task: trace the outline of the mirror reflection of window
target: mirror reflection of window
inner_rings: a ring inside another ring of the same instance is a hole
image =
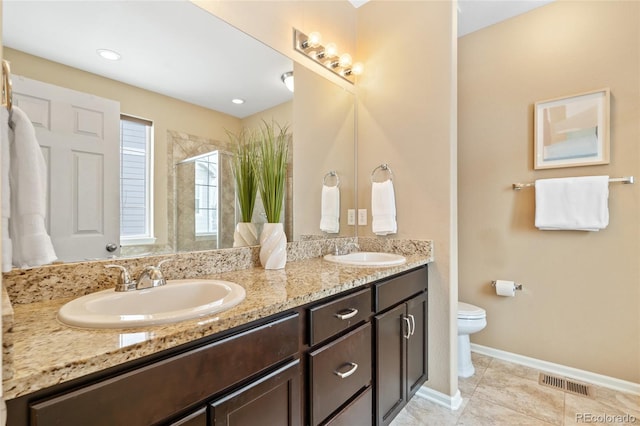
[[[120,226],[121,244],[125,245],[138,244],[149,244],[154,242],[152,216],[153,218],[152,205],[152,169],[151,165],[153,125],[151,121],[125,115],[121,115],[120,144]]]
[[[213,236],[217,234],[218,230],[218,151],[215,151],[209,155],[200,158],[195,161],[195,232],[197,237],[208,236]]]

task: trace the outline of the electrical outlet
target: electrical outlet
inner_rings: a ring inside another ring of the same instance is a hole
[[[350,225],[355,225],[356,223],[356,218],[355,209],[348,209],[347,214],[347,224]]]
[[[358,209],[358,225],[363,226],[367,225],[367,209]]]

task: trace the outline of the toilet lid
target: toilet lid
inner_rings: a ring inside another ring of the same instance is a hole
[[[462,302],[458,302],[458,318],[467,319],[480,319],[486,317],[486,312],[485,310],[474,305]]]

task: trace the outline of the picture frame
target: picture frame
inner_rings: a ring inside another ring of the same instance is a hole
[[[606,88],[598,90],[565,97],[536,102],[534,109],[534,169],[540,169],[609,164],[610,160],[610,90]]]

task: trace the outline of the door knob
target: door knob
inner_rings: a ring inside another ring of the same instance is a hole
[[[118,245],[114,243],[108,243],[105,248],[109,252],[114,252],[118,249]]]

